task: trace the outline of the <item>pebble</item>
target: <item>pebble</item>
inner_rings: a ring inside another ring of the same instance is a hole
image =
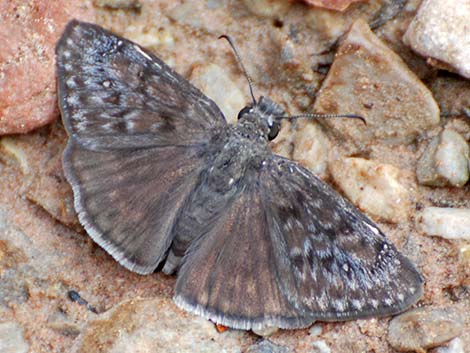
[[[419,352],[423,352],[428,349],[442,345],[446,342],[460,335],[463,329],[463,324],[460,317],[457,312],[449,309],[434,309],[427,307],[409,311],[396,317],[390,321],[388,335],[388,343],[395,349],[401,352],[414,351]]]
[[[25,340],[23,336],[23,331],[22,327],[18,324],[14,322],[2,322],[0,325],[0,353],[27,353],[29,350],[29,345]]]
[[[292,5],[289,1],[281,0],[242,0],[247,9],[253,14],[257,16],[266,18],[277,19],[284,17],[289,10]]]
[[[330,162],[329,166],[334,180],[351,202],[367,213],[393,223],[402,222],[409,217],[411,205],[409,198],[409,193],[402,178],[400,170],[392,165],[379,163],[361,158],[348,158],[343,157]]]
[[[440,122],[439,109],[429,90],[406,65],[401,58],[380,41],[370,29],[364,20],[360,19],[355,22],[338,50],[334,61],[326,78],[323,82],[314,106],[314,111],[320,113],[357,114],[363,116],[367,122],[367,126],[354,119],[331,119],[325,120],[324,124],[338,130],[353,141],[364,144],[375,139],[381,142],[398,143],[408,142],[428,128],[435,126]]]
[[[219,107],[222,111],[228,123],[236,123],[238,114],[241,109],[246,106],[247,102],[242,92],[233,81],[221,67],[215,64],[208,64],[206,65],[196,66],[192,71],[190,79],[192,84],[199,88],[202,92],[213,100]]]
[[[470,148],[464,137],[452,129],[446,128],[439,135],[432,139],[427,148],[419,160],[417,166],[417,177],[420,184],[431,186],[448,186],[461,187],[465,185],[469,179],[469,168]]]
[[[449,208],[427,207],[422,212],[420,218],[421,228],[426,235],[435,236],[439,236],[448,239],[463,239],[470,240],[470,208]]]
[[[278,331],[280,329],[277,327],[266,327],[262,329],[253,329],[252,332],[259,336],[266,337],[270,336]]]
[[[427,58],[429,63],[435,66],[456,72],[465,77],[470,78],[470,63],[468,59],[470,56],[470,38],[469,34],[470,2],[467,0],[424,0],[421,4],[416,16],[410,24],[403,38],[404,42],[421,55]]]
[[[463,344],[461,339],[457,337],[457,338],[454,339],[450,341],[446,347],[440,347],[436,349],[435,353],[465,353]]]
[[[319,323],[312,325],[309,330],[309,334],[312,336],[318,336],[322,334],[323,330],[323,324]]]
[[[330,10],[341,11],[345,11],[352,3],[364,1],[365,0],[303,0],[305,3],[322,8]]]
[[[297,161],[316,175],[320,177],[327,177],[328,157],[331,147],[331,143],[319,124],[303,119],[296,121],[295,132],[292,139],[294,142],[294,146],[292,158]]]
[[[193,353],[221,352],[232,353],[241,353],[239,338],[244,334],[240,331],[230,330],[223,333],[218,333],[213,323],[200,317],[182,313],[173,303],[170,299],[156,297],[149,299],[135,299],[122,302],[110,310],[90,321],[77,338],[70,353],[94,353],[135,352],[138,346],[140,352]]]
[[[320,340],[318,341],[314,341],[312,344],[314,353],[331,353],[331,350],[324,340]]]
[[[290,353],[290,350],[286,347],[278,345],[277,345],[268,340],[262,340],[262,341],[250,346],[247,350],[246,353]]]

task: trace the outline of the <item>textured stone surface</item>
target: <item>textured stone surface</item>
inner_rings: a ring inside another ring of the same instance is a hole
[[[214,64],[209,64],[202,66],[196,66],[191,73],[191,82],[215,102],[222,110],[228,123],[236,123],[237,119],[238,113],[248,102],[241,91],[222,68]]]
[[[29,346],[25,340],[24,340],[22,328],[15,322],[2,322],[0,325],[0,352],[5,353],[28,353]]]
[[[309,122],[306,120],[298,120],[295,131],[293,136],[294,146],[292,158],[300,163],[318,176],[323,177],[327,176],[328,159],[331,145],[329,140],[319,124]]]
[[[417,176],[418,180],[422,185],[439,186],[450,186],[461,187],[465,185],[469,178],[470,148],[464,137],[454,130],[449,128],[444,130],[436,137],[431,140],[427,148],[419,160],[417,166]]]
[[[425,234],[433,236],[438,236],[449,239],[465,239],[470,240],[470,208],[465,209],[449,208],[427,207],[422,212],[420,220],[423,231]]]
[[[290,350],[286,347],[274,344],[268,340],[263,340],[249,347],[246,353],[290,353]]]
[[[406,43],[423,56],[429,58],[429,63],[441,68],[446,68],[456,72],[470,79],[470,64],[468,60],[470,56],[470,37],[468,34],[468,20],[470,17],[470,3],[466,0],[424,0],[421,5],[415,18],[411,23],[403,38],[404,42]]]
[[[367,213],[391,222],[400,222],[407,219],[411,207],[410,200],[410,196],[406,186],[404,177],[400,174],[400,170],[392,165],[378,163],[360,158],[341,158],[330,163],[330,169],[336,183],[348,198],[354,204]]]
[[[354,23],[340,47],[326,79],[323,83],[314,106],[315,111],[323,113],[358,114],[366,119],[368,125],[359,124],[355,121],[343,119],[328,119],[323,123],[338,130],[353,141],[365,143],[374,139],[386,140],[390,142],[401,142],[412,139],[425,129],[436,125],[439,121],[439,109],[430,92],[406,66],[399,56],[386,47],[370,30],[364,20],[359,20]]]
[[[71,353],[108,353],[127,352],[131,353],[146,352],[191,353],[206,353],[213,352],[242,353],[239,344],[239,339],[242,333],[235,331],[228,331],[222,334],[218,333],[213,324],[201,318],[190,315],[185,315],[168,299],[156,298],[152,299],[135,299],[121,303],[111,310],[91,321],[76,340]]]
[[[463,329],[462,315],[449,309],[439,309],[421,308],[407,312],[396,317],[390,322],[388,336],[388,341],[393,348],[401,352],[413,351],[418,352],[423,352],[427,349],[439,346],[459,335]]]
[[[55,43],[66,23],[72,18],[78,18],[91,21],[95,19],[94,13],[90,1],[76,2],[64,2],[33,0],[24,1],[17,0],[3,2],[0,6],[0,134],[25,133],[50,122],[58,116],[58,111],[55,104],[56,98],[54,55]]]

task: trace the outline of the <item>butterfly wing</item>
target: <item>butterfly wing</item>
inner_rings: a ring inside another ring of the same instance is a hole
[[[223,115],[214,102],[208,98],[149,51],[96,25],[75,21],[71,21],[67,26],[56,48],[59,85],[59,101],[65,127],[72,138],[85,148],[96,150],[138,148],[174,145],[192,145],[207,142],[213,134],[213,130],[227,125]]]
[[[234,201],[215,226],[189,248],[177,280],[175,302],[183,308],[228,326],[245,329],[273,326],[284,328],[294,328],[306,326],[316,320],[334,321],[393,314],[401,311],[418,300],[422,290],[422,278],[410,262],[398,252],[375,225],[333,190],[295,162],[273,155],[266,160]]]
[[[374,223],[330,187],[293,161],[274,155],[268,164],[269,172],[265,169],[261,176],[265,207],[268,214],[268,227],[277,252],[275,254],[278,273],[281,279],[281,290],[291,304],[302,309],[317,320],[332,321],[366,317],[391,315],[402,311],[414,303],[422,296],[423,279],[412,263],[399,252]]]
[[[174,298],[177,305],[184,309],[212,320],[217,323],[239,329],[262,328],[266,326],[291,327],[305,326],[312,321],[302,316],[287,300],[281,289],[274,257],[276,251],[270,237],[266,213],[256,180],[252,179],[243,186],[225,206],[223,212],[218,212],[217,220],[202,236],[191,243],[178,274]]]
[[[74,191],[75,206],[81,222],[91,237],[122,264],[129,269],[141,273],[151,273],[163,259],[172,240],[172,227],[181,206],[194,187],[199,173],[205,164],[207,147],[213,137],[226,125],[223,115],[213,102],[148,51],[95,25],[73,21],[68,24],[56,48],[58,72],[59,102],[64,124],[69,135],[69,141],[63,156],[64,172]]]

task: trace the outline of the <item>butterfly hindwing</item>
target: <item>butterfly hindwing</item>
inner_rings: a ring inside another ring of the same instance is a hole
[[[295,162],[273,155],[261,175],[262,195],[264,195],[264,206],[267,210],[270,233],[276,249],[275,257],[282,290],[291,304],[307,312],[317,320],[341,320],[365,317],[391,315],[402,311],[414,303],[422,294],[422,277],[409,260],[399,253],[395,247],[385,236],[376,225],[329,186]]]
[[[422,278],[411,263],[399,253],[375,225],[332,189],[296,163],[271,154],[245,183],[246,187],[237,196],[210,231],[192,244],[187,253],[178,277],[176,289],[176,302],[182,307],[228,326],[245,329],[273,326],[295,328],[306,326],[315,320],[334,321],[398,313],[414,303],[422,292]]]

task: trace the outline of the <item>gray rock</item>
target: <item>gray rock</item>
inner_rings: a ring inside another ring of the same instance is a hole
[[[460,338],[456,338],[452,340],[451,340],[446,347],[439,347],[439,348],[435,350],[435,353],[465,353],[463,344],[461,339]]]
[[[381,142],[401,143],[411,140],[428,128],[435,126],[439,123],[439,109],[430,92],[426,87],[406,65],[400,57],[391,50],[372,33],[368,26],[363,20],[359,19],[353,25],[337,52],[335,59],[321,88],[314,106],[314,111],[319,113],[358,114],[366,118],[367,126],[354,119],[325,119],[324,124],[338,130],[352,141],[365,145],[371,141],[377,140]]]
[[[279,328],[277,327],[266,327],[262,329],[253,329],[252,332],[259,336],[265,337],[270,336],[279,330]]]
[[[409,217],[411,207],[409,189],[400,170],[392,165],[379,163],[361,158],[341,158],[330,161],[329,168],[335,182],[349,199],[353,203],[361,209],[372,215],[379,217],[390,222],[402,222]]]
[[[29,345],[25,340],[23,336],[23,330],[21,326],[15,322],[4,322],[0,324],[0,352],[5,353],[27,353],[29,349]]]
[[[205,319],[187,314],[185,316],[169,299],[157,298],[151,299],[136,299],[122,302],[117,306],[88,323],[76,340],[72,349],[73,353],[137,352],[136,347],[142,352],[191,353],[204,353],[217,352],[240,353],[239,339],[244,333],[240,331],[229,330],[223,333],[218,333],[213,324]]]
[[[324,340],[320,340],[312,343],[314,353],[331,353],[331,350]]]
[[[468,34],[468,23],[470,16],[470,3],[466,0],[424,0],[421,5],[416,16],[409,26],[403,38],[404,42],[421,55],[428,58],[428,62],[440,68],[444,68],[458,73],[470,79],[470,63],[468,59],[470,56],[470,37]]]
[[[286,347],[281,346],[273,343],[268,340],[264,340],[262,341],[257,343],[249,347],[246,353],[288,353],[291,351]]]
[[[401,352],[412,351],[420,352],[435,347],[439,346],[461,334],[463,328],[463,324],[461,320],[461,315],[449,309],[419,308],[400,315],[391,320],[389,327],[388,337],[388,341],[393,348]]]
[[[439,135],[432,139],[427,148],[419,160],[417,166],[417,177],[420,184],[431,186],[450,186],[461,187],[466,184],[469,178],[469,165],[470,149],[468,144],[462,136],[452,129],[446,128]]]
[[[449,208],[427,207],[422,212],[419,220],[421,224],[422,231],[427,235],[434,236],[439,236],[448,239],[465,239],[470,240],[470,208]]]

